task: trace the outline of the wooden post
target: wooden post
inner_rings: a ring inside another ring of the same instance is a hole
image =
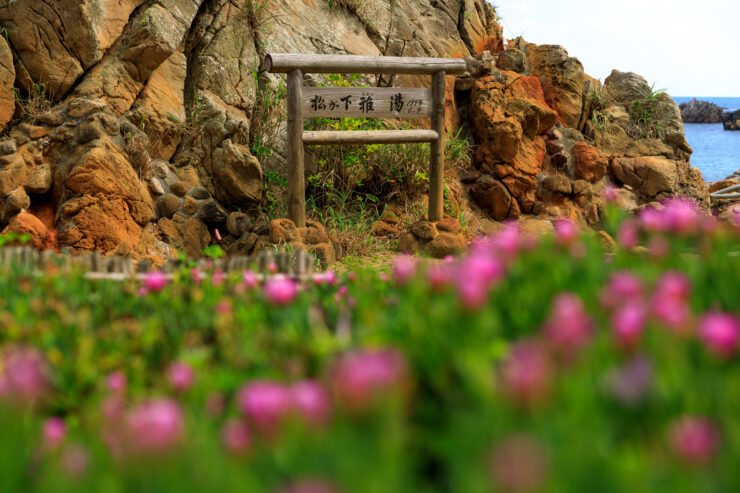
[[[288,115],[287,143],[288,157],[288,215],[298,228],[306,227],[305,196],[304,153],[303,139],[302,90],[302,82],[303,74],[301,70],[297,69],[291,71],[288,75],[287,111]]]
[[[433,111],[431,129],[437,132],[438,138],[431,143],[430,156],[429,197],[429,205],[428,220],[432,222],[440,221],[443,217],[444,162],[445,136],[446,138],[445,125],[446,77],[444,70],[434,74],[432,83],[433,97]]]

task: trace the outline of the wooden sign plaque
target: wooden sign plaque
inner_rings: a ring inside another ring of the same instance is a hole
[[[270,73],[288,73],[288,93],[287,97],[288,129],[287,145],[289,166],[288,187],[288,211],[290,219],[299,227],[306,227],[305,206],[304,145],[370,144],[426,142],[431,143],[429,183],[429,221],[440,221],[443,216],[443,206],[446,75],[463,74],[467,69],[467,63],[461,59],[334,55],[288,54],[267,54],[263,66]],[[432,75],[432,88],[389,88],[371,87],[367,88],[303,87],[303,73],[425,74]],[[340,118],[344,117],[419,118],[431,118],[431,129],[425,130],[325,131],[303,131],[303,120],[313,118]]]

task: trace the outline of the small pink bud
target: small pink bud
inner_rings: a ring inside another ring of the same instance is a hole
[[[246,270],[243,274],[243,280],[244,284],[248,289],[252,289],[256,287],[259,282],[257,274],[251,270]]]
[[[362,412],[368,409],[380,396],[394,393],[401,389],[405,383],[407,374],[405,361],[400,353],[391,349],[376,349],[372,350],[362,350],[345,354],[339,359],[332,372],[332,387],[339,402],[349,411]]]
[[[398,285],[403,285],[409,282],[416,272],[418,261],[413,257],[409,255],[400,255],[395,258],[392,269],[393,278]]]
[[[279,490],[279,493],[337,493],[337,491],[330,485],[324,481],[312,479],[303,479],[292,484],[283,489]]]
[[[691,465],[703,464],[709,462],[715,454],[719,444],[719,439],[718,434],[713,424],[703,417],[697,416],[685,416],[674,422],[669,431],[669,442],[674,453],[684,462]]]
[[[80,478],[85,474],[89,461],[89,457],[87,451],[82,445],[76,444],[71,444],[63,450],[60,459],[60,464],[62,469],[73,478]]]
[[[225,423],[221,433],[222,442],[229,452],[237,454],[242,454],[248,451],[252,443],[252,436],[249,427],[243,421],[235,419],[230,419]]]
[[[211,282],[214,287],[218,287],[222,286],[225,278],[225,273],[221,270],[219,269],[215,271],[214,272],[212,276]]]
[[[631,273],[626,271],[620,271],[613,274],[600,294],[600,302],[607,309],[612,310],[626,304],[632,304],[641,303],[643,299],[645,290],[642,281],[637,277]]]
[[[191,272],[191,276],[194,283],[196,284],[200,284],[204,278],[205,276],[201,270],[197,268],[193,268],[190,272]]]
[[[625,249],[630,249],[638,245],[639,239],[639,234],[637,224],[632,220],[625,220],[619,227],[617,238],[618,243]]]
[[[219,302],[217,306],[217,312],[221,315],[230,315],[233,311],[233,306],[230,300],[226,299],[224,299]]]
[[[545,325],[545,332],[550,343],[556,350],[570,354],[586,345],[590,341],[592,324],[580,298],[576,295],[571,293],[560,293],[553,301],[551,314]]]
[[[195,378],[195,374],[191,366],[183,362],[174,362],[169,367],[167,371],[167,376],[170,384],[175,391],[181,393],[188,391],[193,385]]]
[[[107,377],[107,386],[109,391],[115,394],[122,394],[126,391],[127,383],[126,375],[121,371],[117,371],[110,373]]]
[[[553,226],[554,228],[556,241],[560,246],[565,247],[571,246],[579,236],[580,232],[578,226],[572,221],[568,219],[560,219],[553,222]]]
[[[544,485],[548,472],[548,460],[542,447],[536,439],[528,435],[511,435],[498,443],[494,450],[491,465],[491,473],[493,481],[504,491],[511,492],[525,492],[538,491]]]
[[[299,415],[309,423],[315,425],[323,425],[330,419],[331,413],[331,407],[329,394],[323,386],[315,381],[306,380],[294,384],[291,388],[293,403]]]
[[[59,447],[66,438],[67,431],[65,422],[62,418],[56,417],[51,417],[44,421],[42,430],[44,445],[50,449],[55,449]]]
[[[619,196],[619,192],[618,188],[612,185],[607,185],[604,189],[602,194],[604,199],[607,203],[613,204],[617,203]]]
[[[42,354],[37,349],[29,347],[14,347],[0,357],[0,386],[2,390],[1,396],[22,405],[33,405],[44,399],[51,388],[50,372],[47,364]]]
[[[214,230],[214,235],[217,242],[220,243],[222,242],[222,237],[218,229],[216,227]]]
[[[511,349],[501,369],[501,381],[504,391],[519,404],[526,406],[531,406],[541,403],[546,397],[549,392],[551,368],[547,355],[540,345],[532,341],[516,343]]]

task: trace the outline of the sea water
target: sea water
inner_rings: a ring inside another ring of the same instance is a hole
[[[694,151],[691,157],[691,164],[702,172],[704,180],[708,182],[721,180],[740,169],[740,131],[724,131],[721,123],[716,124],[684,124],[687,141]],[[730,111],[740,110],[740,98],[698,97],[696,99],[711,102]],[[690,101],[693,97],[673,97],[677,104]]]

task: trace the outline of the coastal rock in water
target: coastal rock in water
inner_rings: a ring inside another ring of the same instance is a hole
[[[681,112],[681,116],[684,123],[720,123],[722,119],[723,108],[713,103],[705,101],[698,100],[695,98],[690,101],[682,103],[679,106]]]
[[[740,110],[733,112],[727,112],[722,114],[722,121],[724,130],[731,130],[735,131],[740,130]]]

